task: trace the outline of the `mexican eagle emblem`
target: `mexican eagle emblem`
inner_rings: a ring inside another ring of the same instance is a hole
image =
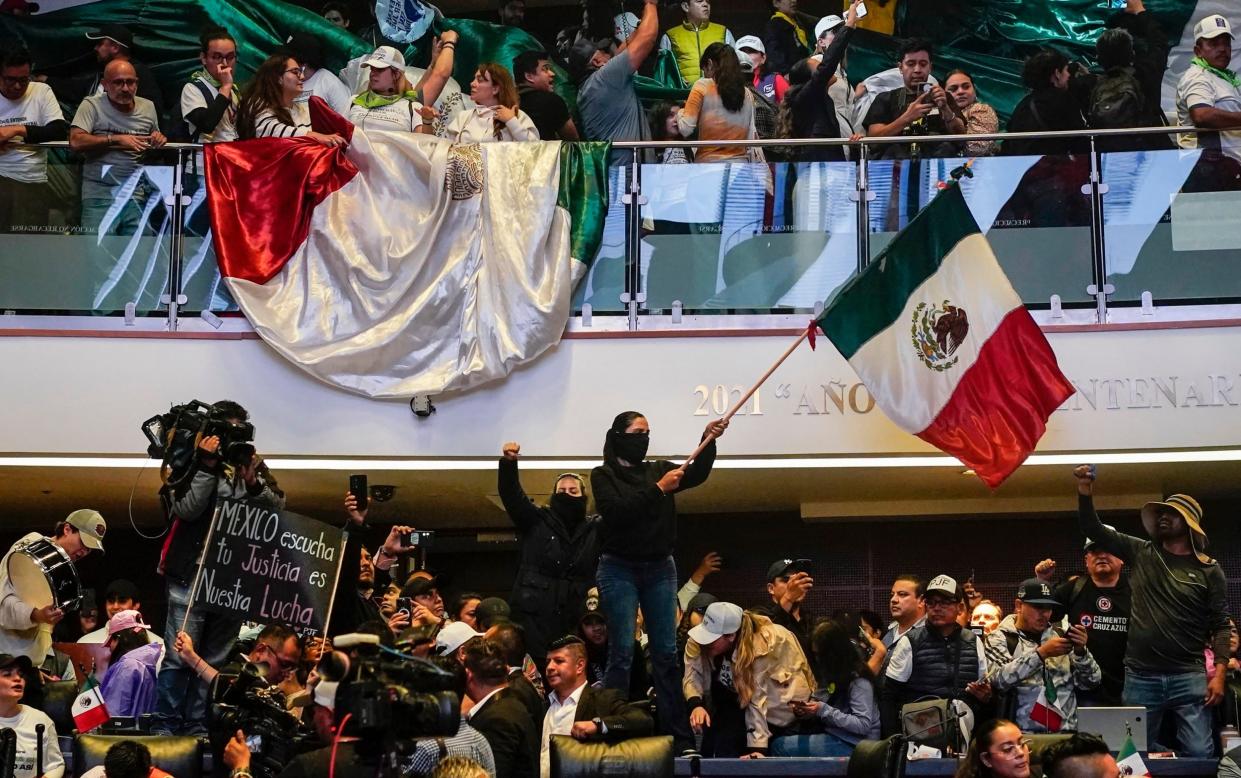
[[[917,357],[929,368],[938,371],[945,371],[956,365],[959,359],[955,352],[968,335],[969,327],[967,312],[946,300],[939,304],[919,303],[912,315],[911,337]]]

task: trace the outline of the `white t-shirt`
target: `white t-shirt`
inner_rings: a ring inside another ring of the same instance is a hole
[[[356,126],[367,131],[383,131],[414,132],[421,126],[422,118],[420,112],[421,104],[411,100],[403,98],[387,105],[370,108],[354,103],[348,109],[347,118]]]
[[[46,714],[29,706],[21,705],[18,715],[7,718],[0,717],[0,728],[12,729],[16,736],[15,763],[14,778],[37,778],[36,767],[37,749],[36,726],[42,723],[44,727],[43,742],[44,777],[49,778],[63,778],[65,767],[54,723]]]
[[[498,138],[495,132],[495,119],[493,107],[475,106],[455,113],[449,122],[445,132],[446,137],[456,143],[478,143],[500,141],[539,141],[540,137],[536,128],[529,116],[517,109],[515,118],[508,121],[501,130]]]
[[[31,82],[22,97],[12,101],[0,94],[0,126],[14,125],[43,126],[55,121],[64,120],[60,107],[50,87],[43,83]],[[37,183],[46,182],[46,150],[30,148],[13,148],[0,154],[0,176],[24,182]]]
[[[1241,112],[1241,88],[1201,67],[1191,63],[1178,82],[1176,104],[1179,123],[1184,126],[1193,125],[1190,115],[1191,108],[1205,106],[1233,112]],[[1231,150],[1230,157],[1241,153],[1241,131],[1218,132],[1219,146]],[[1184,148],[1198,148],[1197,134],[1186,133],[1179,136],[1179,144]],[[1215,141],[1211,138],[1210,145],[1217,148]]]
[[[238,101],[238,87],[234,85],[231,108],[227,109],[211,132],[202,132],[197,139],[204,143],[225,142],[237,139],[235,120]],[[180,101],[181,117],[188,117],[191,112],[200,108],[210,108],[209,103],[204,98],[203,92],[196,83],[190,82],[183,86]],[[205,79],[195,79],[210,93],[212,102],[219,96],[219,89]],[[187,122],[192,126],[192,122]]]
[[[311,96],[319,96],[336,112],[342,116],[346,116],[350,110],[350,106],[353,95],[344,82],[328,69],[320,68],[303,82],[303,90],[296,102],[307,104]]]

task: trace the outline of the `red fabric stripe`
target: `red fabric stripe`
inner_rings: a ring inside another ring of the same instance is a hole
[[[263,138],[205,146],[205,156],[208,202],[217,257],[222,275],[262,284],[273,278],[307,238],[311,216],[316,206],[351,180],[359,171],[340,148],[330,148],[308,138]],[[323,105],[320,97],[311,97],[312,124],[318,128],[352,138],[352,125]]]
[[[919,437],[962,461],[992,488],[999,486],[1031,453],[1044,433],[1047,419],[1075,390],[1059,369],[1054,353],[1044,335],[1023,307],[1010,312],[982,348],[976,361],[963,376],[949,402]]]

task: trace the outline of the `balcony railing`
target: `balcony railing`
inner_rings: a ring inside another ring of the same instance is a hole
[[[633,163],[611,167],[609,209],[602,248],[576,292],[574,330],[784,327],[816,311],[928,203],[964,158],[882,159],[882,146],[923,142],[1032,139],[1074,142],[1073,153],[978,157],[960,186],[1016,290],[1044,323],[1099,323],[1197,318],[1238,318],[1241,311],[1241,219],[1241,151],[1186,150],[1102,151],[1111,137],[1175,136],[1194,128],[1144,128],[1127,130],[789,141],[625,142],[613,146],[636,151]],[[91,315],[101,328],[121,327],[117,321],[175,330],[201,315],[215,324],[237,309],[219,275],[211,240],[198,145],[172,144],[116,186],[111,199],[82,199],[81,163],[61,144],[48,144],[48,184],[24,186],[23,201],[0,238],[0,308],[0,326],[24,326],[35,315],[44,327],[59,327],[64,315]],[[666,146],[845,147],[848,161],[654,164],[641,156]]]

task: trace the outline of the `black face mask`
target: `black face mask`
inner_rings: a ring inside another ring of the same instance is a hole
[[[632,465],[638,464],[645,460],[649,444],[649,433],[613,433],[613,451],[617,457]]]
[[[577,524],[584,520],[586,514],[587,500],[584,496],[574,496],[567,493],[559,492],[552,495],[549,502],[550,510],[570,525]]]

